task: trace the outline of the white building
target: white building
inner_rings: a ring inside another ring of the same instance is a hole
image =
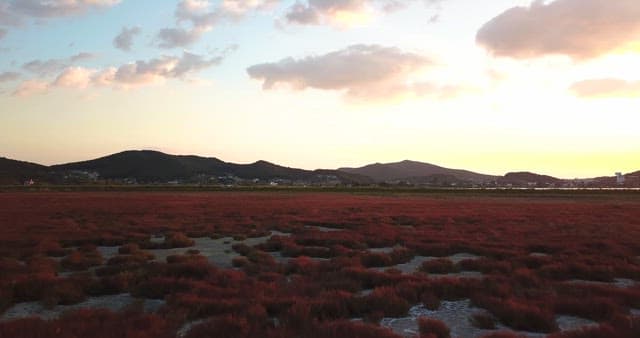
[[[625,182],[625,177],[621,172],[617,172],[616,175],[616,181],[618,185],[623,185]]]

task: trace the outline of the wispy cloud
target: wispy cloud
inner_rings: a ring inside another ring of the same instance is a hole
[[[45,76],[53,74],[58,72],[63,69],[71,66],[78,62],[89,60],[95,57],[95,55],[90,53],[83,52],[63,59],[54,59],[40,60],[38,59],[30,61],[22,65],[23,69],[32,73],[36,74],[40,76]]]
[[[127,27],[123,27],[120,33],[114,38],[113,42],[113,46],[124,51],[130,51],[133,44],[133,39],[142,32],[141,27],[133,27],[129,28]]]
[[[565,55],[575,59],[585,59],[594,58],[624,48],[640,39],[640,0],[558,0],[548,3],[540,0],[536,0],[528,7],[514,7],[504,12],[485,24],[477,33],[477,42],[495,55],[517,58],[528,58],[549,55]]]
[[[117,67],[110,67],[99,69],[74,66],[63,68],[52,80],[38,79],[32,79],[25,81],[13,92],[13,96],[27,96],[44,92],[56,88],[63,88],[84,89],[96,87],[110,87],[120,89],[127,89],[151,85],[161,84],[171,79],[178,79],[186,81],[193,81],[196,74],[201,71],[221,63],[229,50],[224,50],[217,54],[209,57],[187,52],[183,52],[182,56],[166,56],[124,64]]]
[[[417,0],[308,0],[303,1],[296,1],[292,6],[288,8],[285,18],[286,22],[293,24],[308,25],[316,25],[325,24],[341,26],[349,26],[365,22],[380,13],[387,13],[399,10],[416,1]],[[438,4],[443,0],[422,0],[428,5],[433,5]]]
[[[572,85],[570,89],[576,95],[583,98],[640,98],[640,81],[630,81],[613,78],[605,78],[603,79],[593,79],[577,82]]]
[[[22,97],[28,96],[40,93],[46,92],[49,87],[49,83],[45,81],[39,80],[27,80],[22,83],[16,88],[12,94],[13,96]]]
[[[0,83],[3,82],[8,82],[18,80],[21,76],[21,74],[16,72],[2,72],[4,73],[0,73]]]
[[[269,9],[278,4],[281,0],[224,0],[217,6],[213,7],[209,1],[205,0],[183,0],[178,3],[174,14],[177,22],[181,26],[164,28],[159,31],[156,36],[158,46],[166,49],[188,46],[196,42],[206,33],[212,30],[214,26],[225,20],[239,20],[252,11]]]
[[[41,18],[62,17],[83,14],[92,9],[108,8],[119,4],[122,0],[9,0],[9,9],[13,12],[21,15]]]

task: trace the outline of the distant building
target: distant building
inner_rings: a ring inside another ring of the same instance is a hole
[[[623,185],[625,182],[625,177],[621,172],[617,172],[616,175],[616,183],[619,185]]]

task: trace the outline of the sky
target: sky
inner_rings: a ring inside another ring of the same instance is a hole
[[[634,0],[248,0],[0,0],[0,156],[48,165],[90,159],[129,149],[151,149],[176,154],[195,154],[243,164],[262,160],[305,169],[351,167],[409,159],[490,174],[529,171],[566,178],[604,176],[640,170],[640,1]]]

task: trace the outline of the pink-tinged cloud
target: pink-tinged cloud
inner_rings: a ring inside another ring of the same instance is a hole
[[[417,0],[308,0],[304,1],[297,1],[288,8],[285,18],[288,23],[303,25],[314,25],[325,24],[343,26],[347,26],[356,23],[381,12],[387,13],[395,11],[405,7]],[[443,0],[422,0],[428,5],[432,5],[440,3]]]
[[[27,80],[22,83],[17,87],[11,95],[19,97],[24,97],[46,92],[49,88],[49,83],[45,81],[37,80]]]
[[[628,81],[620,79],[610,78],[603,79],[594,79],[577,82],[572,85],[570,89],[576,96],[584,98],[640,98],[640,81]]]
[[[445,88],[435,85],[412,81],[412,77],[422,70],[433,65],[432,61],[423,55],[403,51],[397,48],[374,45],[353,45],[345,49],[318,56],[311,56],[299,59],[287,58],[277,62],[260,64],[252,66],[247,69],[248,75],[252,78],[263,82],[262,89],[267,90],[283,85],[296,90],[302,90],[310,88],[343,92],[348,99],[359,99],[366,100],[375,99],[384,100],[409,95],[421,96],[431,94],[435,91],[441,92]]]
[[[38,60],[38,59],[30,61],[22,65],[23,69],[35,74],[42,76],[52,75],[59,72],[64,69],[73,65],[79,62],[90,60],[96,57],[96,55],[91,53],[82,52],[67,58],[59,59]]]
[[[272,9],[282,1],[280,0],[222,0],[220,7],[220,11],[222,15],[234,18],[240,18],[246,15],[247,13],[258,10],[267,10]]]
[[[66,69],[53,81],[52,86],[59,87],[82,89],[86,88],[91,84],[92,80],[92,75],[96,72],[93,70],[81,67],[70,67]]]
[[[9,82],[17,80],[21,77],[21,74],[16,72],[9,72],[11,71],[7,72],[0,73],[0,83],[5,82]]]
[[[158,47],[169,49],[179,47],[185,47],[193,44],[200,40],[202,36],[223,20],[239,20],[252,11],[263,10],[271,8],[280,2],[280,0],[224,0],[214,7],[210,1],[206,0],[183,0],[178,3],[175,12],[175,18],[179,25],[186,25],[186,27],[182,26],[164,28],[159,31],[156,36]]]
[[[51,82],[44,79],[30,80],[23,82],[13,93],[17,96],[27,96],[44,92],[56,88],[84,89],[98,87],[109,87],[119,89],[127,89],[145,86],[162,84],[171,79],[177,79],[192,82],[196,73],[216,65],[220,64],[230,49],[225,49],[220,54],[209,57],[191,53],[183,52],[182,56],[165,56],[148,60],[141,60],[116,67],[111,67],[104,69],[96,69],[74,66],[63,69]]]
[[[495,55],[517,58],[533,58],[548,55],[565,55],[575,59],[584,59],[595,58],[626,47],[640,39],[640,0],[556,0],[547,4],[541,0],[536,0],[528,7],[515,7],[506,11],[485,24],[477,33],[476,42]]]

